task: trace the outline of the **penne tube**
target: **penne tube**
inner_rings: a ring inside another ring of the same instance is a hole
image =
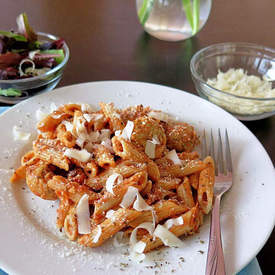
[[[72,134],[72,133],[67,131],[65,125],[63,124],[59,124],[57,127],[56,131],[57,133],[57,139],[63,144],[67,147],[69,148],[73,148],[76,144],[76,139]]]
[[[98,247],[108,239],[110,238],[119,231],[127,226],[131,221],[135,219],[143,213],[135,210],[120,208],[114,212],[112,219],[107,219],[105,220],[100,224],[92,228],[92,232],[89,234],[84,235],[78,238],[78,243],[85,246],[94,247]]]
[[[147,173],[143,171],[144,172],[141,172],[137,173],[129,178],[125,179],[122,183],[115,186],[114,186],[113,190],[113,194],[106,192],[101,199],[95,202],[95,206],[94,213],[93,217],[96,222],[102,219],[102,218],[106,213],[108,210],[114,207],[119,205],[128,189],[131,186],[137,188],[139,192],[140,191],[143,190],[147,183]]]
[[[169,190],[176,189],[179,185],[181,181],[181,179],[173,177],[169,176],[171,177],[164,177],[160,178],[158,184],[159,182],[160,187],[166,190]]]
[[[199,207],[197,205],[182,215],[181,216],[183,220],[183,224],[181,225],[174,225],[168,230],[172,233],[177,237],[185,235],[191,235],[195,233],[197,231],[201,221],[201,216]],[[145,243],[146,245],[144,252],[145,253],[146,253],[159,247],[163,245],[163,242],[158,238],[152,238],[151,234],[147,234],[141,238],[141,241]]]
[[[94,178],[92,174],[86,182],[86,186],[87,185],[96,190],[99,190],[105,187],[105,183],[109,176],[110,176],[115,173],[122,174],[123,178],[127,178],[137,173],[142,171],[146,171],[147,166],[146,165],[146,164],[136,162],[128,160],[123,160],[125,161],[118,161],[116,166],[114,167],[109,167],[101,173],[95,177]]]
[[[64,231],[69,240],[73,241],[77,239],[78,235],[78,225],[75,208],[73,206],[69,211],[65,218],[64,223]]]
[[[140,151],[129,141],[115,135],[112,139],[113,148],[116,154],[122,158],[122,159],[129,160],[142,163],[147,163],[148,167],[147,166],[149,176],[152,180],[156,181],[160,178],[159,170],[156,164],[151,160],[148,157],[145,153]]]
[[[120,115],[116,110],[113,103],[109,103],[107,104],[100,102],[102,103],[99,103],[100,106],[102,111],[107,119],[110,125],[110,127],[113,132],[117,130],[123,130],[125,126],[122,120],[121,119]]]
[[[33,147],[36,157],[37,157],[48,163],[52,164],[58,167],[67,171],[69,170],[69,166],[70,162],[68,158],[64,155],[65,147],[57,140],[39,138],[33,143]]]
[[[100,144],[95,146],[94,151],[96,163],[101,167],[106,168],[110,166],[113,167],[115,166],[115,162],[114,157],[110,152],[104,145]]]
[[[84,185],[81,185],[76,182],[71,182],[69,181],[65,178],[61,176],[54,176],[53,178],[48,181],[48,186],[52,189],[57,192],[57,191],[62,192],[62,191],[67,193],[68,198],[74,202],[75,203],[77,203],[84,194],[87,194],[89,197],[89,203],[92,204],[101,197],[101,194],[95,192],[90,190],[88,186]]]
[[[181,204],[174,200],[166,200],[162,201],[158,201],[156,204],[152,205],[154,214],[156,219],[157,224],[158,223],[165,219],[179,215],[189,210],[185,205]],[[152,215],[152,211],[144,211],[142,215],[128,224],[134,228],[140,224],[146,222],[152,222],[153,220]]]
[[[209,156],[205,158],[203,162],[206,164],[206,168],[204,169],[200,172],[198,190],[198,201],[201,208],[204,214],[208,214],[212,208],[213,200],[214,189],[215,173],[214,163],[213,159]]]
[[[188,208],[192,208],[195,205],[191,188],[188,177],[185,177],[183,182],[177,187],[177,193],[178,199],[184,203]]]

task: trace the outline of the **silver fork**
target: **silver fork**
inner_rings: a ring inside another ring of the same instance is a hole
[[[222,245],[220,223],[220,204],[221,198],[224,193],[229,190],[232,185],[232,162],[229,141],[227,129],[225,131],[225,147],[223,150],[223,146],[220,129],[218,129],[218,147],[217,154],[215,154],[214,142],[213,133],[211,129],[210,141],[209,150],[207,144],[205,130],[202,142],[202,156],[211,155],[215,162],[215,177],[214,194],[213,207],[211,217],[211,223],[209,241],[206,270],[205,275],[226,275],[225,266],[223,250]]]

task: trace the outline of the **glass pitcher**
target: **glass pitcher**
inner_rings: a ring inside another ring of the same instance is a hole
[[[205,25],[211,10],[212,0],[136,0],[136,5],[138,17],[146,32],[159,39],[167,41],[178,41],[187,39],[194,35]]]

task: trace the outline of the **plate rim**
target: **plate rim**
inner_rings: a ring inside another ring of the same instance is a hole
[[[150,86],[152,85],[156,87],[160,87],[172,90],[177,93],[183,93],[188,96],[195,97],[197,101],[202,101],[209,105],[213,108],[222,111],[224,115],[228,116],[240,125],[240,126],[245,128],[249,133],[257,142],[262,153],[264,153],[267,161],[275,173],[274,166],[269,155],[262,144],[255,135],[251,132],[249,128],[231,114],[215,104],[204,99],[195,94],[176,88],[165,85],[154,83],[139,81],[117,80],[104,80],[102,81],[95,81],[79,83],[74,84],[65,86],[59,87],[48,92],[52,95],[52,94],[61,92],[67,89],[76,88],[79,86],[87,86],[95,84],[95,85],[99,84],[100,85],[115,83],[126,85],[129,83],[130,84],[146,85]],[[259,246],[255,251],[251,257],[244,263],[238,271],[239,272],[250,262],[251,262],[253,258],[257,256],[257,255],[266,243],[270,236],[274,228],[275,224],[275,211],[273,217],[273,223],[272,221],[273,226],[269,228],[268,233],[265,237],[264,241]],[[26,104],[29,104],[29,102],[37,99],[37,98],[45,96],[48,93],[43,93],[34,96],[11,107],[7,110],[0,114],[0,120],[8,113],[14,111],[12,110],[17,109]],[[0,266],[2,267],[11,274],[15,273],[0,259]]]

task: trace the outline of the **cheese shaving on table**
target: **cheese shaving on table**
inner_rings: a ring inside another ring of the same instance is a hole
[[[113,191],[113,187],[116,185],[121,184],[123,182],[123,178],[121,174],[115,173],[111,175],[110,175],[107,180],[106,183],[106,190],[110,193],[114,195]]]
[[[179,225],[183,225],[184,223],[182,216],[181,216],[177,218],[172,218],[166,221],[164,225],[163,226],[167,228],[169,230],[172,226]]]
[[[90,215],[89,206],[89,196],[86,194],[84,194],[79,201],[76,207],[76,213],[78,225],[78,233],[83,234],[87,234],[91,233]]]
[[[64,153],[64,155],[70,158],[73,158],[82,162],[86,162],[91,158],[91,154],[85,149],[80,150],[74,149],[66,149]]]
[[[93,243],[99,242],[98,241],[102,233],[102,230],[100,225],[97,225],[97,232],[95,236],[93,238]]]
[[[131,136],[134,128],[134,123],[132,121],[128,120],[126,125],[122,132],[121,137],[127,140],[131,140]]]
[[[41,121],[42,120],[46,117],[47,117],[48,114],[47,113],[42,111],[41,109],[37,109],[36,112],[36,117],[37,121]]]
[[[169,151],[166,155],[165,157],[171,160],[172,160],[175,165],[182,165],[182,163],[177,154],[174,148],[173,150]]]
[[[31,135],[31,133],[27,133],[22,131],[21,130],[18,126],[13,126],[13,131],[12,129],[13,134],[13,138],[16,142],[17,140],[20,141],[28,141],[30,139]]]
[[[182,246],[182,241],[176,236],[172,233],[165,227],[159,224],[156,228],[153,234],[154,236],[159,238],[164,244],[165,245],[171,247],[178,247]]]
[[[151,111],[148,113],[148,117],[149,116],[156,119],[161,121],[168,122],[169,120],[169,115],[163,112],[159,111]]]
[[[127,208],[133,204],[134,201],[134,203],[133,208],[138,211],[152,210],[151,209],[153,208],[147,204],[139,193],[138,189],[134,187],[130,186],[125,194],[121,203],[120,204],[121,207],[126,208]]]

